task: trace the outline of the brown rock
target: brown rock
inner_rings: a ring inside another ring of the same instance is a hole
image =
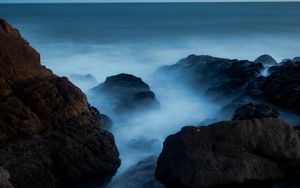
[[[110,133],[99,128],[100,123],[95,111],[88,103],[85,95],[66,78],[62,77],[58,77],[40,64],[40,59],[39,55],[20,35],[18,31],[4,21],[0,19],[0,140],[0,165],[9,171],[11,176],[10,181],[17,187],[55,187],[69,182],[83,180],[87,178],[96,176],[99,182],[106,181],[115,174],[120,164],[119,154],[115,144],[113,136]]]

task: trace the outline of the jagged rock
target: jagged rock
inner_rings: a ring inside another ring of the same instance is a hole
[[[236,109],[232,120],[245,120],[254,119],[273,118],[277,118],[279,117],[279,113],[278,113],[276,108],[272,105],[264,105],[266,104],[260,105],[255,105],[251,103],[244,105]]]
[[[123,73],[118,75],[112,76],[106,78],[105,82],[92,89],[92,91],[96,96],[104,95],[108,100],[112,101],[113,105],[113,110],[118,113],[131,112],[137,110],[147,109],[159,106],[155,96],[155,95],[150,89],[149,85],[145,83],[142,79],[133,75]]]
[[[264,68],[262,63],[258,63],[252,62],[245,60],[241,60],[220,58],[204,55],[197,56],[195,55],[191,55],[186,58],[181,60],[177,63],[173,65],[161,67],[156,74],[160,75],[164,75],[174,80],[179,81],[184,81],[188,83],[192,83],[192,86],[198,90],[207,90],[207,93],[209,96],[228,97],[236,96],[239,92],[241,92],[248,82],[258,76],[263,68]]]
[[[246,95],[252,97],[256,99],[258,98],[263,99],[271,103],[276,106],[280,107],[293,112],[300,113],[300,62],[294,62],[289,61],[279,64],[278,66],[274,66],[269,69],[270,75],[265,78],[258,77],[249,84],[245,91]]]
[[[162,188],[164,187],[159,181],[155,179],[155,174],[154,176],[156,166],[157,158],[156,156],[151,156],[139,162],[126,171],[119,177],[110,185],[109,184],[108,188],[118,188],[122,187],[127,188]]]
[[[113,136],[110,133],[99,128],[99,120],[96,115],[97,113],[88,103],[85,95],[66,78],[62,77],[58,77],[40,64],[40,58],[38,53],[21,36],[18,31],[3,20],[0,19],[0,122],[0,165],[6,169],[11,175],[10,181],[15,187],[22,188],[33,187],[38,188],[57,187],[70,182],[82,180],[93,175],[97,175],[99,182],[106,181],[114,175],[120,164],[119,154],[115,144]]]
[[[257,58],[256,58],[254,62],[261,63],[265,65],[272,65],[277,64],[277,61],[271,56],[267,54],[263,54],[265,55],[262,55]]]
[[[3,188],[14,188],[14,187],[9,181],[10,175],[4,168],[0,167],[0,187]]]
[[[167,188],[189,188],[212,187],[233,187],[237,186],[244,187],[271,187],[281,181],[285,181],[285,178],[293,177],[295,180],[299,179],[300,140],[298,132],[282,120],[275,118],[265,118],[261,119],[256,119],[229,121],[224,121],[201,127],[185,127],[177,133],[167,137],[157,163],[156,176]]]

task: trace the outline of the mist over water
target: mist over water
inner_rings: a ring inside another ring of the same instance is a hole
[[[40,52],[42,63],[52,70],[59,76],[66,76],[85,92],[88,96],[90,103],[98,108],[100,112],[108,115],[115,121],[111,131],[113,133],[121,155],[122,165],[119,170],[120,174],[139,161],[151,155],[158,155],[162,147],[162,143],[167,136],[180,130],[183,126],[197,124],[206,119],[214,118],[221,107],[210,101],[199,93],[192,93],[187,86],[181,85],[175,80],[171,83],[158,82],[153,74],[160,66],[174,64],[179,60],[191,54],[199,54],[221,57],[253,60],[263,54],[270,54],[278,61],[300,55],[300,3],[172,3],[150,3],[138,4],[48,4],[8,5],[0,4],[0,15],[20,30],[23,36]],[[105,105],[89,95],[89,89],[104,81],[106,77],[121,73],[128,73],[142,78],[151,88],[160,103],[160,109],[147,112],[133,114],[122,121],[105,109]],[[87,82],[69,77],[73,74],[78,75],[91,74],[96,78],[97,82]]]

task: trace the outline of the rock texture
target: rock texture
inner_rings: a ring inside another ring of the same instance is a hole
[[[262,63],[256,63],[245,60],[241,60],[220,58],[204,55],[196,56],[198,55],[191,55],[186,58],[181,60],[177,63],[173,65],[161,67],[157,72],[157,74],[164,75],[168,77],[175,76],[170,79],[174,79],[177,81],[185,81],[189,83],[198,90],[206,91],[210,96],[227,97],[235,96],[240,93],[249,81],[252,80],[258,76],[263,68],[264,68]]]
[[[177,133],[168,137],[165,141],[163,149],[158,160],[156,172],[156,176],[167,188],[189,188],[212,187],[228,187],[239,186],[243,187],[247,186],[252,187],[271,187],[275,183],[289,177],[299,178],[300,140],[299,133],[285,122],[277,118],[263,118],[257,119],[255,115],[247,116],[247,120],[224,121],[203,127],[185,127]],[[258,111],[263,107],[259,106],[255,106],[249,111]],[[239,117],[242,109],[238,109],[234,117]]]
[[[257,58],[256,58],[254,62],[261,63],[265,65],[276,65],[277,63],[277,61],[271,56],[267,54],[263,54],[265,55],[262,55]]]
[[[108,100],[113,101],[113,110],[118,113],[129,112],[157,107],[158,105],[155,95],[150,89],[149,85],[145,83],[142,79],[133,75],[127,74],[117,74],[119,75],[111,76],[106,78],[105,82],[96,87],[91,90],[96,95],[104,95]]]
[[[16,187],[33,187],[37,188],[42,187],[57,187],[65,183],[75,180],[83,180],[84,178],[96,175],[99,181],[103,181],[114,175],[120,164],[119,154],[114,142],[113,136],[108,132],[104,131],[99,128],[99,120],[97,116],[97,111],[88,104],[85,95],[66,78],[62,77],[58,77],[40,64],[40,56],[20,35],[18,31],[3,20],[0,19],[0,120],[0,165],[6,169],[11,175],[10,181]]]
[[[246,95],[257,99],[259,98],[267,101],[277,106],[293,112],[300,113],[300,62],[287,61],[287,62],[282,63],[277,66],[273,66],[269,69],[270,75],[266,77],[259,77],[252,81],[247,87],[245,91]]]

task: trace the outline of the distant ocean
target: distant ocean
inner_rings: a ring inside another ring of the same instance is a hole
[[[42,62],[60,75],[68,75],[74,73],[93,73],[101,82],[106,76],[120,72],[130,72],[140,75],[149,75],[160,65],[173,63],[190,54],[205,54],[224,57],[247,59],[251,60],[264,53],[268,53],[279,60],[300,55],[300,3],[292,3],[126,3],[84,4],[0,4],[0,17],[4,18],[18,28],[26,39],[42,54]],[[80,66],[85,63],[85,67]]]

